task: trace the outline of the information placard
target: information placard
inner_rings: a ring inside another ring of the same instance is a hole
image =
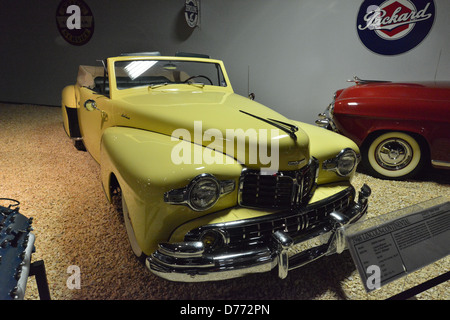
[[[443,258],[450,254],[450,200],[439,204],[428,207],[421,206],[408,208],[403,211],[404,214],[374,226],[354,232],[346,232],[347,244],[367,292],[371,291],[414,271]]]

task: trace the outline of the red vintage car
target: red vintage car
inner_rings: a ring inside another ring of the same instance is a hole
[[[337,91],[332,102],[324,113],[319,114],[319,119],[315,122],[319,126],[336,131],[352,139],[361,148],[362,160],[361,165],[370,174],[380,178],[401,180],[411,178],[421,171],[425,165],[430,164],[434,167],[450,169],[450,82],[424,82],[406,83],[364,80],[355,77],[352,81],[355,85]]]

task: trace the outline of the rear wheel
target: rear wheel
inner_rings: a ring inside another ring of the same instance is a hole
[[[364,154],[363,159],[363,166],[367,169],[368,173],[376,177],[387,179],[396,179],[401,180],[411,178],[417,174],[422,168],[424,161],[424,153],[418,141],[412,136],[403,132],[388,132],[377,136],[366,144],[363,150]]]
[[[79,151],[87,151],[85,147],[84,143],[82,139],[75,139],[73,140],[75,148]]]

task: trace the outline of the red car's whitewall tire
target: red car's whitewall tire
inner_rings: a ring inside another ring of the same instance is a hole
[[[401,180],[411,178],[417,174],[422,168],[424,161],[424,153],[418,141],[412,136],[403,132],[388,132],[377,136],[366,145],[363,156],[363,165],[369,172],[373,176],[385,179],[396,179]]]

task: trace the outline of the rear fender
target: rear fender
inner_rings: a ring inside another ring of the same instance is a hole
[[[64,129],[67,135],[71,138],[80,138],[81,136],[78,120],[77,110],[78,106],[76,90],[75,85],[71,85],[65,87],[62,92],[62,99],[61,103],[63,120]]]

